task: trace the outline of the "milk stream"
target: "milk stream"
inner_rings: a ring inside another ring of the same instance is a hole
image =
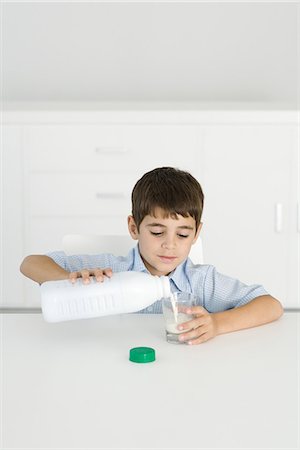
[[[175,297],[173,293],[171,293],[170,296],[173,312],[174,314],[175,322],[178,323],[178,308],[175,301]]]

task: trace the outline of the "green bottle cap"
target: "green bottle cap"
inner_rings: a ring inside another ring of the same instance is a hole
[[[155,361],[155,351],[153,348],[145,347],[137,347],[130,349],[130,351],[129,360],[133,362],[140,363],[146,363],[150,362]]]

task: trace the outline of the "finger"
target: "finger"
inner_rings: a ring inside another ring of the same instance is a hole
[[[84,285],[85,284],[89,284],[90,282],[90,271],[86,269],[84,269],[80,272],[81,274],[81,276],[83,280]]]
[[[196,318],[186,322],[179,324],[177,328],[180,330],[186,330],[195,329],[202,326],[206,324],[206,319],[202,317],[198,318]]]
[[[205,333],[199,337],[188,341],[187,344],[191,345],[195,345],[207,342],[211,337],[209,333],[207,332]]]
[[[69,278],[70,282],[74,284],[76,281],[78,276],[78,272],[73,272],[69,273]]]
[[[204,308],[201,306],[195,306],[187,308],[186,312],[187,314],[202,315],[208,314],[208,311]]]
[[[94,274],[97,281],[98,282],[103,282],[104,280],[104,275],[102,269],[95,269]]]
[[[179,338],[179,339],[183,341],[187,341],[192,340],[198,338],[204,334],[207,333],[207,329],[203,327],[201,327],[192,330],[186,333],[181,334]]]
[[[110,278],[111,276],[112,278],[113,272],[111,268],[106,268],[104,269],[103,270],[103,274]]]

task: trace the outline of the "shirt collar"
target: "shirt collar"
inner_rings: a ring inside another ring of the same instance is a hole
[[[170,275],[169,273],[169,278],[172,280],[175,285],[176,288],[181,292],[193,293],[192,292],[192,291],[187,274],[187,266],[189,261],[190,260],[186,259],[178,266],[176,268]]]
[[[183,262],[178,266],[177,266],[175,270],[168,275],[169,279],[172,280],[175,286],[179,291],[191,293],[192,292],[190,284],[187,275],[187,271],[186,271],[189,260],[187,259]],[[146,267],[142,259],[139,251],[138,244],[133,248],[133,260],[132,271],[143,272],[150,273]]]
[[[133,252],[133,260],[132,271],[143,272],[150,273],[144,264],[139,251],[138,244],[134,247]]]

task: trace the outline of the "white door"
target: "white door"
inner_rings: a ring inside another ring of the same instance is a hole
[[[263,284],[270,294],[280,299],[285,307],[292,307],[297,305],[297,278],[294,271],[291,275],[291,264],[295,265],[297,251],[295,247],[293,238],[295,234],[291,211],[296,208],[293,190],[293,179],[295,175],[293,169],[294,157],[296,149],[296,130],[293,126],[270,125],[236,125],[207,127],[205,131],[204,145],[205,151],[205,175],[203,181],[203,187],[205,196],[203,236],[205,261],[216,266],[219,271],[237,278],[247,283],[256,283]]]

